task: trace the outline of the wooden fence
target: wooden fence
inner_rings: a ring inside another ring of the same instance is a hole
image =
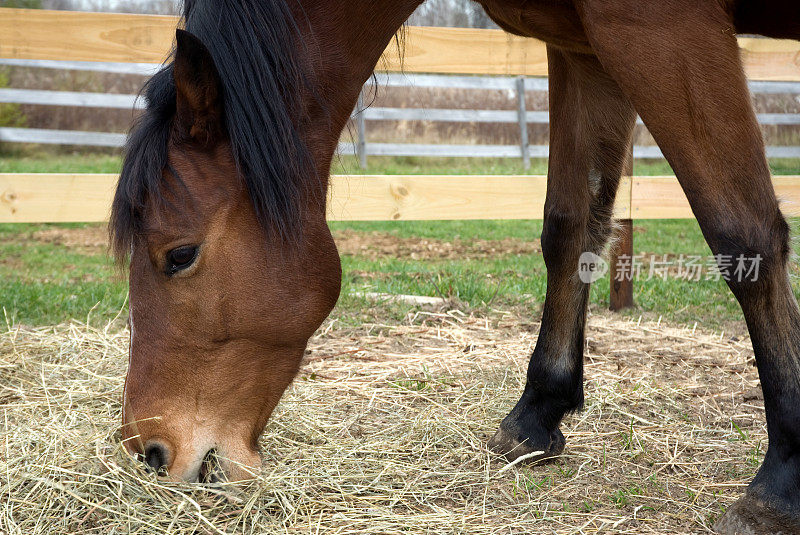
[[[541,219],[546,185],[544,176],[337,176],[332,178],[329,217],[334,220]],[[0,9],[0,58],[22,59],[151,63],[162,61],[171,45],[177,20],[173,17],[8,9]],[[499,31],[443,28],[409,28],[402,71],[412,73],[485,74],[509,76],[546,76],[545,45],[534,40],[518,38]],[[82,222],[107,220],[116,175],[89,174],[0,174],[0,222]],[[619,191],[615,213],[630,233],[633,219],[692,218],[692,213],[674,177],[631,177],[625,177]],[[800,81],[800,42],[745,38],[739,40],[747,72],[751,80]],[[800,176],[773,178],[779,196],[789,204],[800,201]],[[630,304],[630,285],[612,283],[612,309]],[[396,50],[389,50],[382,63],[389,72],[401,69]],[[631,247],[618,253],[632,254],[632,234],[620,240]]]
[[[331,180],[328,211],[329,220],[343,221],[542,219],[547,177],[539,175],[334,175]],[[21,173],[0,173],[0,223],[83,222],[106,222],[117,178],[114,174]],[[692,219],[693,214],[677,181],[673,176],[635,176],[622,179],[616,200],[615,217],[619,219]],[[800,176],[774,176],[773,181],[777,194],[783,201],[784,210],[797,214],[800,201]]]
[[[526,93],[548,91],[546,78],[470,76],[384,73],[377,79],[380,86],[414,88],[418,87],[473,90],[502,90],[513,92],[517,103],[517,110],[454,109],[430,108],[365,107],[361,97],[354,113],[356,143],[340,143],[340,153],[357,154],[362,168],[366,169],[368,156],[474,157],[521,158],[527,170],[531,158],[547,158],[549,149],[548,145],[529,145],[527,126],[531,124],[545,125],[549,123],[548,111],[530,111],[526,105]],[[515,123],[519,131],[519,145],[390,143],[370,141],[368,123],[373,121],[416,121],[462,123]],[[135,95],[63,91],[0,88],[0,103],[119,109],[142,109],[145,101]],[[125,143],[126,135],[119,133],[46,129],[0,127],[0,142],[6,142],[119,147]],[[800,95],[800,82],[752,81],[750,85],[752,94],[775,94]],[[800,113],[759,113],[756,118],[764,126],[800,126]],[[800,146],[767,146],[768,158],[800,158]],[[663,158],[657,145],[640,145],[633,148],[634,159]],[[85,69],[88,62],[60,62],[48,61],[46,67],[69,69]],[[0,65],[40,67],[42,60],[0,60]],[[100,62],[94,65],[95,70],[119,71],[122,64]],[[150,73],[156,71],[157,64],[146,64],[129,72]],[[370,81],[364,92],[369,94],[372,90]]]

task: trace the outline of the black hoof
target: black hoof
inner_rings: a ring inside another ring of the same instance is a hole
[[[721,535],[800,535],[800,516],[780,512],[760,499],[747,494],[732,505],[714,526],[714,530]]]
[[[509,462],[538,451],[542,454],[531,456],[525,462],[536,462],[552,458],[561,454],[565,447],[565,438],[558,428],[549,433],[542,429],[539,433],[527,434],[508,429],[504,421],[488,445],[489,449],[496,453],[504,455]]]

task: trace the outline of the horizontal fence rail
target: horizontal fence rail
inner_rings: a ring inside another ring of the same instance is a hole
[[[518,158],[523,157],[523,147],[519,145],[459,145],[368,142],[366,121],[422,121],[468,123],[520,123],[545,125],[549,123],[549,113],[544,111],[448,109],[370,107],[356,114],[360,148],[350,143],[340,143],[340,152],[350,154],[357,153],[365,167],[367,156],[473,157]],[[19,89],[0,89],[0,103],[120,109],[143,109],[146,101],[137,95]],[[125,135],[118,133],[0,127],[0,141],[8,142],[117,147],[125,145]],[[379,86],[385,84],[395,87],[426,87],[468,89],[501,89],[518,92],[520,78],[428,75],[405,75],[386,73],[377,77]],[[800,94],[800,82],[751,82],[751,91],[756,94]],[[762,113],[757,116],[760,124],[771,126],[800,126],[800,113]],[[771,146],[766,148],[768,158],[800,158],[800,146]],[[656,159],[664,157],[657,146],[635,146],[633,158]],[[525,91],[547,91],[547,79],[528,78],[523,81]],[[547,158],[548,145],[528,145],[525,152],[529,158]],[[50,62],[46,66],[54,68],[65,65],[74,66],[74,62]],[[25,66],[39,66],[39,60],[24,60]],[[111,68],[117,64],[102,63]],[[80,63],[75,68],[82,68],[86,63]],[[0,64],[8,63],[12,60],[1,60]]]
[[[82,131],[24,128],[0,127],[0,141],[5,142],[51,144],[108,147],[122,147],[125,143],[127,135],[118,133],[86,132]]]
[[[366,154],[370,156],[401,156],[426,157],[492,158],[520,158],[522,148],[518,145],[466,145],[395,143],[370,143],[366,144]],[[771,159],[784,158],[800,158],[800,146],[770,146],[765,148],[767,157]],[[664,157],[660,147],[653,145],[633,146],[633,158],[638,159],[660,159]],[[549,154],[549,145],[530,145],[526,147],[530,158],[547,158]],[[344,143],[339,144],[339,151],[344,154],[352,154],[357,152],[354,143]]]
[[[469,76],[426,74],[421,74],[405,71],[401,73],[383,72],[376,72],[376,79],[379,86],[432,88],[445,87],[464,89],[479,89],[514,90],[517,77],[501,76]],[[0,65],[68,70],[80,70],[126,74],[136,74],[146,76],[154,74],[161,67],[161,63],[133,63],[86,61],[13,59],[0,57]],[[773,80],[767,81],[749,80],[750,92],[768,94],[800,93],[800,81],[781,81]],[[526,86],[528,91],[548,91],[548,83],[546,77],[526,79]],[[367,84],[371,85],[374,81],[370,80]]]
[[[0,20],[0,56],[18,59],[58,59],[78,61],[108,61],[140,63],[161,63],[171,48],[178,19],[170,16],[15,9],[4,8]],[[398,54],[397,44],[390,45],[379,64],[382,70],[391,71],[465,74],[547,76],[546,46],[541,41],[511,35],[500,30],[453,28],[408,27],[405,34],[403,54]],[[760,80],[800,81],[800,65],[796,60],[800,50],[800,43],[790,40],[771,40],[755,38],[739,38],[739,45],[748,79]]]
[[[328,219],[342,221],[373,221],[519,219],[542,219],[547,177],[538,175],[504,175],[490,176],[450,175],[335,175],[331,177],[328,207]],[[114,174],[102,174],[0,173],[0,223],[64,222],[102,222],[107,220],[118,176]],[[624,177],[618,191],[615,206],[615,217],[622,219],[677,219],[694,217],[685,196],[675,177],[658,176]],[[773,183],[786,215],[800,215],[800,176],[774,176]]]
[[[127,109],[144,109],[146,103],[144,98],[138,98],[137,95],[82,92],[21,89],[10,89],[2,88],[0,92],[0,103],[12,103],[34,105],[41,105]]]
[[[10,103],[36,105],[128,109],[144,109],[146,104],[145,99],[136,95],[62,91],[1,88],[0,93],[0,103]],[[518,123],[518,111],[508,110],[441,109],[433,108],[408,108],[368,107],[362,111],[366,120],[386,120],[393,121],[406,120],[446,122]],[[792,113],[761,113],[756,116],[762,125],[800,125],[800,114]],[[533,124],[549,124],[548,111],[526,111],[527,122]],[[800,94],[800,82],[793,86],[794,91],[786,93],[793,94]],[[415,87],[411,82],[402,87]],[[439,87],[453,88],[442,83]],[[642,120],[638,119],[637,124],[643,125]]]

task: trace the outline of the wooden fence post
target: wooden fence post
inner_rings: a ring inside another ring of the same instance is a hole
[[[518,105],[518,117],[520,132],[521,155],[523,160],[524,169],[529,171],[530,167],[529,140],[526,113],[525,84],[525,78],[521,76],[516,79],[516,86]]]
[[[633,219],[623,219],[618,221],[620,226],[616,242],[612,250],[610,262],[610,310],[617,311],[634,306],[633,295],[633,277],[635,273],[633,266]],[[626,164],[622,175],[633,177],[633,150],[630,146]]]
[[[363,87],[358,97],[356,118],[358,141],[357,140],[356,151],[358,156],[361,169],[367,169],[367,149],[365,116],[364,99],[364,90]]]

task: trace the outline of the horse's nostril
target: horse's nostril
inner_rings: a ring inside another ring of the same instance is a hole
[[[165,447],[158,443],[151,443],[146,446],[144,460],[145,464],[153,471],[159,475],[166,475],[166,471],[168,463],[168,454]]]
[[[198,476],[199,483],[215,483],[224,482],[226,479],[224,471],[221,466],[218,454],[216,449],[211,449],[204,457]]]

